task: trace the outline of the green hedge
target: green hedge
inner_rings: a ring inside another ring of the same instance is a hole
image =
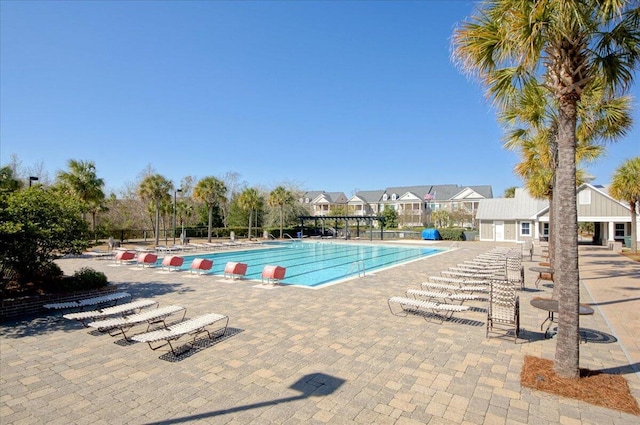
[[[464,228],[439,228],[438,230],[443,240],[461,241],[465,240],[464,235]]]

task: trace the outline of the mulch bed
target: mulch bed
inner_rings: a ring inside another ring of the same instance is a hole
[[[559,377],[553,369],[553,361],[532,356],[525,356],[524,363],[521,374],[521,385],[527,387],[561,396],[580,400],[592,404],[640,416],[640,409],[636,399],[632,396],[626,379],[620,375],[609,374],[580,368],[580,379],[575,379]]]

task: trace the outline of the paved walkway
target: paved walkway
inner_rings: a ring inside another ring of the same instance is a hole
[[[53,316],[34,318],[0,325],[0,416],[2,424],[146,424],[150,423],[281,424],[463,424],[638,424],[638,417],[520,387],[519,375],[525,354],[553,359],[556,339],[544,339],[539,326],[547,314],[530,306],[531,297],[550,294],[550,287],[531,288],[535,275],[527,269],[538,261],[525,264],[527,289],[521,293],[521,319],[523,331],[516,345],[511,338],[485,338],[486,303],[476,302],[473,309],[448,322],[427,321],[418,316],[399,317],[389,314],[386,298],[417,287],[426,277],[491,249],[494,244],[467,242],[450,252],[318,290],[288,287],[267,289],[252,282],[229,282],[216,277],[112,265],[108,260],[66,259],[59,262],[67,274],[87,265],[106,272],[110,280],[136,297],[154,297],[161,305],[178,304],[188,308],[187,317],[214,311],[230,315],[231,336],[217,343],[202,347],[177,360],[163,351],[151,351],[146,344],[126,344],[107,335],[92,333],[77,323]],[[640,265],[600,247],[581,247],[582,301],[594,304],[596,313],[581,320],[588,343],[580,345],[582,367],[625,373],[635,397],[640,400],[639,353]]]

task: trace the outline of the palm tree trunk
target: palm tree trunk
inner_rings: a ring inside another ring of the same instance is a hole
[[[282,239],[283,237],[283,207],[281,204],[280,209],[280,233],[279,238]]]
[[[250,212],[249,222],[248,231],[248,237],[250,241],[251,239],[251,231],[252,227],[253,213],[253,209],[251,209]]]
[[[631,248],[633,253],[637,253],[637,220],[636,207],[637,201],[630,204],[631,214]]]
[[[557,208],[555,218],[556,224],[554,230],[557,235],[555,250],[556,254],[555,259],[556,270],[555,283],[558,287],[559,312],[558,317],[558,329],[554,368],[561,377],[579,378],[579,300],[580,294],[578,261],[576,189],[576,106],[577,100],[569,95],[561,99],[559,111],[558,148],[558,167],[556,171],[556,187],[554,188]]]
[[[211,204],[209,205],[208,216],[208,242],[211,243],[212,231],[212,218],[213,208],[213,204]]]
[[[155,246],[159,245],[159,240],[160,220],[160,204],[158,201],[156,204],[155,233]]]

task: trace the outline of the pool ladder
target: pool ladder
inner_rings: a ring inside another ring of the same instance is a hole
[[[345,274],[345,278],[349,277],[351,274],[355,274],[356,269],[359,277],[364,277],[365,275],[366,270],[365,268],[365,264],[363,260],[359,260],[352,263],[349,268]]]

